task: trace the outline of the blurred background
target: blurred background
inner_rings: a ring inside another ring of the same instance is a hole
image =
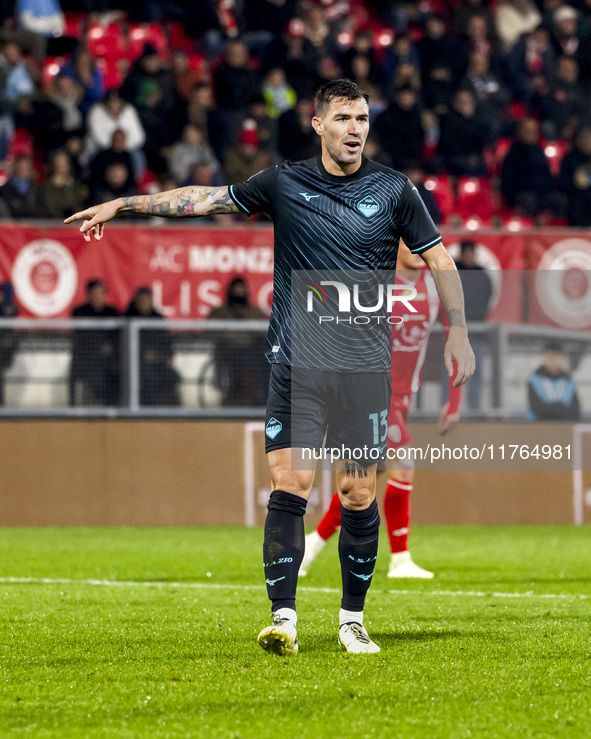
[[[518,472],[445,473],[415,497],[417,523],[584,522],[591,514],[590,448],[591,424],[591,3],[586,0],[428,1],[418,3],[380,0],[221,0],[122,2],[115,0],[4,0],[0,12],[0,434],[5,451],[0,467],[6,501],[0,514],[1,524],[96,523],[257,523],[268,493],[261,430],[268,377],[265,335],[273,288],[272,226],[264,217],[222,216],[174,222],[129,215],[109,227],[103,241],[86,245],[75,228],[60,225],[64,218],[90,203],[188,185],[213,186],[243,181],[266,166],[319,154],[319,141],[310,124],[315,89],[326,80],[349,76],[370,93],[371,130],[365,155],[405,173],[414,181],[461,271],[478,371],[463,395],[462,414],[466,434],[473,424],[561,423],[579,456],[546,487],[533,467]],[[433,424],[448,397],[442,361],[443,330],[434,326],[411,416],[416,424]],[[320,475],[311,515],[330,491],[330,480]],[[554,379],[569,389],[562,399],[542,391]],[[446,494],[447,505],[433,504],[433,487]]]

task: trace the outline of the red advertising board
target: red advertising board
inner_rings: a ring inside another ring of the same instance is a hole
[[[143,223],[130,225],[108,225],[103,240],[85,243],[76,227],[6,224],[0,225],[0,280],[12,282],[21,316],[68,317],[74,305],[84,302],[84,287],[87,279],[102,278],[108,284],[110,302],[124,310],[136,288],[146,284],[153,289],[156,303],[169,318],[204,318],[212,307],[222,302],[228,282],[236,275],[244,275],[250,284],[253,302],[268,312],[271,303],[273,267],[273,236],[271,227],[259,226],[234,228],[164,227]],[[591,237],[586,232],[561,231],[499,232],[445,232],[444,242],[454,257],[458,255],[460,242],[466,238],[476,241],[478,261],[488,268],[494,285],[491,320],[517,322],[525,319],[529,322],[583,328],[591,325]]]

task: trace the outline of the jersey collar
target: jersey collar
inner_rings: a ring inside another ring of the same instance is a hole
[[[322,156],[318,155],[316,159],[316,163],[322,177],[329,181],[337,183],[345,183],[356,179],[362,175],[367,167],[368,162],[369,160],[364,156],[362,156],[362,162],[360,167],[353,173],[349,175],[343,175],[339,176],[330,174],[326,169],[322,161]]]

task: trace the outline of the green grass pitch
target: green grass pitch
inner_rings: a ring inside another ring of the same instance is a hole
[[[388,555],[384,535],[366,611],[366,626],[383,650],[377,655],[350,656],[341,652],[336,641],[339,579],[336,540],[327,546],[302,584],[298,599],[300,654],[290,659],[266,654],[256,644],[256,633],[269,622],[269,608],[263,585],[260,529],[4,529],[0,533],[0,737],[199,737],[348,738],[549,737],[591,737],[591,562],[588,529],[567,527],[427,527],[413,529],[411,543],[416,562],[437,572],[434,581],[386,580]]]

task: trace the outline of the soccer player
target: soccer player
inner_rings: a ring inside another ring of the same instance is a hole
[[[339,543],[343,593],[339,617],[338,642],[349,653],[372,653],[380,651],[363,626],[364,606],[377,557],[379,517],[375,496],[377,459],[384,455],[390,394],[391,327],[384,308],[368,326],[352,322],[345,343],[339,343],[348,327],[340,308],[346,309],[350,302],[331,299],[327,308],[338,333],[324,332],[321,345],[308,345],[298,346],[297,362],[292,362],[292,328],[302,329],[291,317],[300,304],[292,299],[292,286],[303,272],[323,270],[339,274],[353,274],[372,283],[378,270],[394,270],[400,236],[414,253],[421,255],[431,271],[451,326],[443,355],[449,375],[457,363],[456,386],[466,383],[474,372],[474,356],[468,340],[462,290],[455,264],[441,243],[441,237],[408,177],[361,156],[369,128],[368,95],[350,80],[334,80],[323,85],[316,94],[312,124],[321,141],[321,155],[301,162],[286,162],[256,174],[246,182],[226,187],[185,187],[153,195],[119,198],[76,213],[65,222],[83,219],[81,230],[86,241],[102,238],[105,223],[124,211],[171,217],[200,216],[223,213],[268,213],[274,221],[274,290],[268,337],[271,374],[267,406],[266,449],[272,482],[264,533],[263,559],[268,596],[272,604],[272,624],[260,632],[258,642],[267,651],[283,655],[297,653],[296,593],[298,573],[304,552],[304,515],[316,471],[293,462],[298,452],[319,449],[326,434],[328,448],[368,449],[364,461],[346,460],[336,472],[342,521]],[[301,315],[320,319],[317,312],[301,309]],[[333,293],[341,283],[332,280]]]
[[[408,444],[412,439],[406,424],[413,393],[418,390],[430,334],[436,319],[440,320],[447,332],[447,322],[438,297],[434,282],[429,272],[423,269],[424,263],[420,256],[413,254],[401,239],[399,246],[397,261],[397,282],[415,286],[417,295],[411,303],[417,312],[410,312],[404,303],[396,302],[393,314],[403,320],[393,325],[391,374],[392,382],[392,396],[388,418],[388,449],[394,450]],[[387,578],[433,578],[433,573],[421,568],[413,561],[408,548],[410,513],[410,494],[413,488],[414,468],[412,459],[393,457],[394,461],[389,471],[383,506],[391,553]],[[330,538],[341,525],[341,504],[336,492],[325,514],[315,530],[306,536],[304,557],[299,572],[300,577],[307,575],[310,566]],[[462,387],[455,387],[451,376],[448,401],[443,408],[438,421],[440,433],[445,434],[453,428],[459,421]]]

